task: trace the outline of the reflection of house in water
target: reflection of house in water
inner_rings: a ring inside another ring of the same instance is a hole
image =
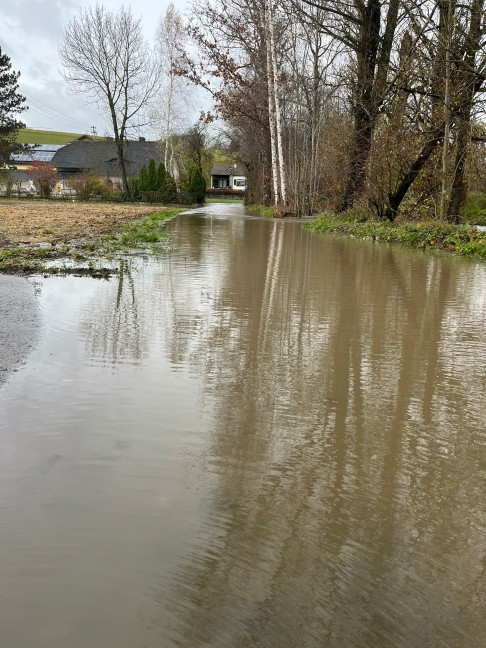
[[[246,170],[242,164],[235,164],[231,165],[225,164],[214,164],[211,170],[211,189],[232,189],[236,191],[245,191],[246,185]]]

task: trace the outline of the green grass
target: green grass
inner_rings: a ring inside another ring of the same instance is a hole
[[[67,144],[80,137],[81,134],[57,131],[43,130],[24,128],[19,131],[17,137],[17,142],[25,144],[25,143],[32,144],[57,144],[62,145]]]
[[[230,203],[237,204],[244,204],[244,203],[243,199],[236,199],[216,198],[208,198],[204,201],[207,203],[227,203],[232,204]]]
[[[114,236],[110,239],[112,246],[118,248],[131,248],[146,247],[147,244],[152,245],[159,243],[167,239],[168,235],[164,228],[165,222],[183,211],[182,209],[175,209],[156,213],[140,220],[123,226],[118,234]]]
[[[251,212],[255,212],[264,217],[269,218],[274,218],[277,214],[277,209],[274,207],[269,207],[262,205],[254,204],[250,204],[252,205],[247,205],[247,209]]]
[[[427,250],[434,250],[486,260],[486,233],[478,231],[469,225],[452,225],[435,221],[427,222],[415,222],[395,224],[382,221],[371,221],[362,222],[355,220],[348,220],[329,214],[324,214],[304,226],[306,229],[325,234],[331,234],[355,238],[382,241]]]

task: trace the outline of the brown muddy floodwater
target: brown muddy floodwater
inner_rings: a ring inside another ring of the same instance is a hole
[[[249,218],[241,206],[213,205],[171,222],[172,248],[162,255],[128,258],[119,277],[106,281],[69,277],[37,278],[34,282],[43,322],[37,346],[26,363],[0,390],[0,648],[483,648],[486,644],[485,567],[486,267],[372,244],[329,238],[304,232],[299,223]]]

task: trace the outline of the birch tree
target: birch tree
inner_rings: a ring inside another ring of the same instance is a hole
[[[124,194],[131,195],[127,175],[124,145],[132,129],[138,129],[147,123],[147,110],[159,87],[160,77],[156,61],[142,34],[141,20],[134,17],[129,8],[122,7],[112,13],[101,5],[97,4],[80,11],[65,27],[62,43],[59,50],[65,80],[76,91],[96,104],[108,115],[113,129],[116,152]]]
[[[274,14],[272,0],[266,0],[264,7],[265,25],[265,34],[267,58],[267,80],[269,111],[270,131],[272,146],[272,168],[274,176],[274,188],[276,189],[275,204],[282,202],[284,206],[287,204],[286,167],[284,158],[283,141],[282,112],[280,103],[279,84],[279,73],[277,65],[277,59],[274,24]],[[274,161],[275,155],[277,159]]]
[[[214,101],[214,109],[204,117],[209,122],[217,116],[227,124],[230,138],[240,152],[240,156],[248,171],[247,198],[255,202],[269,202],[273,179],[277,174],[272,172],[267,70],[271,63],[267,56],[265,33],[264,0],[222,0],[217,3],[200,2],[193,4],[188,32],[198,49],[197,55],[187,51],[181,53],[179,73],[207,91]]]
[[[160,22],[157,33],[158,54],[160,58],[161,90],[158,97],[157,106],[157,116],[161,123],[161,138],[164,155],[164,164],[173,176],[176,172],[174,161],[174,146],[173,137],[176,132],[180,132],[186,124],[184,117],[188,110],[190,88],[188,82],[176,73],[180,56],[180,50],[187,38],[187,33],[181,16],[171,2]]]

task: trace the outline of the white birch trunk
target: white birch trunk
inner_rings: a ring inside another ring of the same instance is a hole
[[[268,108],[271,148],[271,158],[272,180],[274,195],[274,204],[278,205],[280,198],[280,192],[279,171],[277,163],[276,126],[276,112],[275,101],[274,82],[271,59],[271,44],[269,24],[270,22],[269,0],[265,4],[265,17],[264,21],[267,65]]]
[[[284,205],[287,205],[286,174],[282,138],[282,118],[279,95],[278,74],[274,33],[272,0],[268,0],[267,4],[268,8],[268,27],[270,39],[270,47],[272,66],[273,88],[274,93],[275,113],[277,140],[278,162],[280,180],[281,198]]]
[[[165,141],[164,164],[165,168],[168,169],[169,153],[169,141],[171,137],[172,123],[171,125],[172,117],[172,110],[173,88],[173,79],[171,74],[169,85],[167,103],[166,130],[165,135]]]

